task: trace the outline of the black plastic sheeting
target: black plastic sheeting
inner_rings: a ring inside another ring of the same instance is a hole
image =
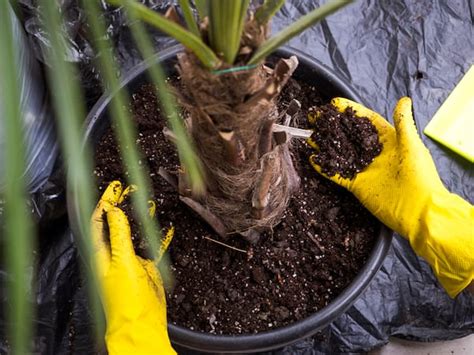
[[[474,62],[474,35],[473,4],[468,0],[447,1],[439,0],[373,0],[356,2],[293,40],[288,44],[313,56],[347,79],[359,91],[367,106],[390,118],[397,99],[404,95],[412,96],[416,122],[420,133],[462,76]],[[384,264],[366,291],[346,313],[314,337],[274,352],[278,354],[307,354],[367,351],[385,344],[390,336],[421,341],[430,341],[454,339],[473,333],[474,325],[474,297],[464,292],[452,301],[440,286],[427,264],[416,256],[406,241],[397,235]],[[38,281],[31,292],[31,301],[38,309],[35,317],[36,335],[32,344],[37,354],[94,353],[102,347],[93,343],[91,332],[91,318],[80,273],[80,264],[73,238],[68,228],[66,217],[52,219],[63,207],[61,171],[56,171],[56,176],[45,185],[50,194],[45,194],[38,207],[57,212],[43,215],[39,236],[38,257],[31,277]],[[61,5],[69,20],[66,27],[70,46],[67,57],[81,67],[81,81],[91,106],[101,91],[96,71],[93,67],[94,54],[85,34],[85,19],[75,0],[62,0]],[[474,198],[474,165],[420,134],[435,159],[441,178],[448,188],[473,203]],[[125,73],[141,59],[133,46],[124,16],[118,10],[108,9],[105,16],[110,24],[107,32],[117,45],[117,58]],[[20,0],[24,15],[24,26],[35,47],[36,57],[45,64],[43,50],[48,44],[34,11],[37,7],[35,0]],[[325,1],[289,0],[273,22],[274,33]],[[5,289],[10,280],[0,262],[0,353],[7,353],[8,345],[3,335],[7,326],[3,312],[9,304]],[[165,48],[174,42],[153,31],[156,50]],[[156,0],[143,2],[161,12],[169,2]]]
[[[42,71],[34,53],[31,49],[28,39],[23,30],[23,26],[16,16],[13,10],[9,9],[11,20],[11,30],[16,45],[13,54],[17,68],[17,82],[21,97],[20,106],[26,158],[25,179],[28,191],[31,195],[31,207],[37,220],[45,212],[43,200],[44,189],[52,173],[58,151],[58,145],[56,140],[55,127],[48,96]],[[2,213],[1,208],[1,195],[7,188],[4,177],[5,158],[3,153],[5,149],[4,122],[2,118],[2,99],[4,95],[0,90],[0,222]],[[0,72],[0,81],[3,76]]]

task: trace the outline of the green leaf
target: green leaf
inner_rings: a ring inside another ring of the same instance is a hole
[[[200,18],[200,21],[203,21],[205,17],[207,17],[209,13],[209,1],[207,0],[194,0],[194,2]]]
[[[197,36],[200,37],[200,32],[196,23],[189,0],[178,0],[180,6],[187,26],[190,31]]]
[[[153,258],[158,250],[158,242],[161,236],[160,230],[156,220],[148,218],[148,201],[152,192],[150,179],[146,164],[139,165],[143,158],[139,152],[136,143],[137,132],[128,109],[130,105],[129,96],[125,89],[120,89],[120,82],[116,75],[120,71],[114,58],[112,46],[105,34],[105,26],[97,2],[88,0],[82,0],[92,35],[96,39],[102,39],[95,42],[97,46],[96,50],[100,53],[98,63],[101,75],[104,82],[104,87],[108,88],[108,93],[112,95],[112,99],[109,105],[109,112],[112,119],[112,125],[125,167],[128,171],[128,184],[134,184],[139,187],[132,195],[132,201],[140,223],[141,233],[147,240],[150,247],[149,251]]]
[[[57,119],[57,124],[62,153],[65,157],[64,161],[67,166],[67,176],[68,186],[75,186],[79,205],[80,227],[81,233],[78,237],[78,246],[81,253],[90,264],[94,263],[90,225],[90,220],[97,198],[92,178],[92,152],[89,146],[85,146],[83,151],[79,148],[83,145],[83,134],[82,125],[85,115],[84,100],[78,81],[69,79],[79,77],[74,65],[65,60],[66,49],[65,45],[66,41],[63,35],[62,22],[58,6],[52,0],[40,0],[44,9],[42,22],[51,44],[51,48],[46,54],[51,65],[47,72],[50,85],[53,94],[52,97]],[[92,307],[97,338],[103,337],[105,327],[103,321],[100,300],[98,296],[98,280],[94,266],[85,268],[88,283],[87,288]]]
[[[249,0],[209,0],[210,8],[209,21],[209,33],[211,45],[215,52],[219,55],[229,64],[233,64],[239,50],[243,28],[247,14]]]
[[[164,113],[167,118],[176,137],[176,143],[180,160],[185,167],[189,177],[191,189],[197,193],[203,193],[205,189],[203,174],[199,159],[183,124],[183,120],[179,116],[176,101],[174,97],[170,92],[166,82],[166,77],[162,67],[159,63],[150,67],[149,72],[151,78],[157,89],[156,94],[160,101]],[[127,13],[134,25],[130,27],[132,35],[143,58],[146,59],[153,57],[155,53],[150,39],[143,24],[136,20],[136,15],[132,9],[128,9]],[[127,8],[128,3],[124,6]]]
[[[255,17],[258,23],[262,25],[266,24],[275,14],[282,7],[285,2],[285,0],[265,0],[263,4],[259,7],[255,13]]]
[[[324,18],[352,2],[354,0],[334,0],[316,9],[305,15],[295,22],[281,31],[264,43],[262,45],[256,52],[250,60],[248,64],[255,64],[265,59],[266,57],[283,44]]]
[[[29,353],[29,348],[31,332],[32,308],[27,296],[29,291],[29,281],[26,276],[30,270],[33,261],[32,248],[32,229],[30,212],[27,207],[27,197],[26,182],[24,174],[26,167],[24,139],[22,129],[22,119],[20,109],[20,95],[18,66],[13,35],[13,28],[14,14],[8,1],[0,1],[0,70],[1,76],[0,85],[2,96],[0,100],[0,117],[3,123],[3,138],[5,142],[5,150],[0,154],[4,154],[5,166],[1,168],[5,173],[4,179],[7,187],[4,192],[5,208],[5,239],[6,247],[3,255],[12,281],[8,287],[8,298],[12,305],[6,309],[8,319],[7,324],[7,329],[11,344],[13,354],[22,354]]]
[[[149,9],[145,6],[135,1],[129,3],[129,8],[132,8],[141,20],[157,28],[177,40],[194,53],[205,67],[213,69],[220,65],[220,61],[212,50],[203,42],[201,38],[179,25],[159,14]],[[107,2],[117,6],[123,6],[127,0],[107,0]]]

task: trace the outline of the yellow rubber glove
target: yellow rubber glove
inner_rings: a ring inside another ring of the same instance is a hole
[[[128,187],[123,192],[121,182],[115,181],[109,185],[99,202],[92,217],[92,229],[95,265],[97,269],[102,302],[105,313],[107,325],[105,338],[109,354],[175,354],[168,337],[166,314],[166,302],[161,278],[153,261],[143,259],[135,255],[131,239],[131,233],[128,220],[123,211],[115,206],[131,191]],[[164,241],[169,244],[174,231],[170,228]]]
[[[474,277],[474,207],[460,197],[449,192],[442,184],[431,156],[419,137],[413,119],[410,98],[404,97],[398,103],[394,112],[394,128],[383,117],[359,104],[343,98],[334,98],[331,103],[342,113],[351,106],[357,116],[369,118],[376,128],[383,146],[382,151],[367,168],[350,180],[336,175],[328,178],[352,192],[370,212],[386,225],[408,239],[415,252],[430,264],[437,278],[450,296],[454,297],[471,283]],[[322,169],[314,161],[312,156],[309,161],[320,174]]]

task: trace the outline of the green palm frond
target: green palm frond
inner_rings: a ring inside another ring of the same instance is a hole
[[[203,21],[205,17],[207,17],[209,14],[209,0],[194,0],[195,5],[198,12],[200,21]]]
[[[150,67],[149,72],[151,78],[154,84],[157,88],[157,96],[159,99],[165,115],[170,123],[172,131],[176,137],[176,143],[180,160],[184,166],[189,177],[190,189],[199,195],[204,192],[205,186],[203,172],[191,141],[187,133],[182,120],[179,116],[176,101],[174,97],[170,92],[166,82],[166,76],[160,64],[157,64]],[[131,28],[132,35],[143,58],[146,59],[153,57],[155,53],[152,43],[142,23],[134,20],[138,20],[137,14],[127,5],[132,1],[130,0],[124,4],[128,15],[134,24]]]
[[[282,7],[285,2],[285,0],[265,0],[263,4],[259,7],[255,13],[255,17],[258,23],[262,25],[266,24],[276,13]]]
[[[178,2],[183,12],[183,15],[187,26],[190,31],[195,35],[199,37],[200,37],[200,32],[197,24],[195,20],[189,0],[179,0]]]
[[[255,64],[261,61],[270,54],[282,45],[305,30],[334,12],[352,2],[354,0],[334,0],[316,9],[305,15],[281,31],[264,43],[262,45],[250,59],[249,64]]]
[[[239,50],[244,23],[247,15],[249,0],[210,0],[209,27],[209,32],[211,45],[214,51],[220,56],[229,64],[233,64]]]
[[[145,6],[135,1],[130,1],[127,8],[131,8],[141,20],[157,28],[177,40],[194,53],[205,67],[212,69],[217,67],[220,65],[220,61],[212,50],[204,43],[200,37],[182,27],[182,26],[149,9]],[[128,0],[107,0],[107,2],[117,6],[124,6]],[[83,3],[86,7],[88,3],[87,1]]]
[[[0,83],[0,91],[3,95],[0,99],[0,115],[3,123],[5,146],[4,154],[5,166],[1,168],[5,173],[4,177],[6,188],[3,196],[5,204],[5,237],[6,249],[4,253],[7,268],[11,276],[12,281],[8,288],[8,296],[12,305],[6,310],[8,319],[8,330],[13,354],[24,354],[30,351],[28,346],[31,333],[31,319],[32,309],[28,299],[28,295],[30,283],[26,276],[33,260],[32,228],[30,212],[27,206],[27,193],[24,173],[26,166],[22,119],[20,109],[20,91],[13,35],[12,12],[8,1],[0,1],[0,42],[2,46],[0,53],[0,72],[2,76]]]
[[[137,131],[127,110],[130,102],[128,93],[124,90],[120,90],[120,82],[116,75],[119,71],[116,63],[112,54],[113,52],[110,41],[106,40],[96,41],[97,45],[97,50],[100,54],[98,63],[101,75],[108,89],[109,93],[113,93],[112,99],[109,108],[112,119],[115,134],[125,166],[129,173],[129,179],[128,183],[133,184],[139,187],[133,195],[132,193],[132,199],[137,216],[141,224],[142,234],[148,241],[150,248],[150,254],[154,257],[158,248],[158,242],[160,239],[160,230],[156,220],[148,218],[148,201],[151,191],[151,184],[148,178],[149,174],[146,166],[138,165],[142,158],[137,148],[136,143]],[[106,38],[105,33],[105,25],[101,16],[97,16],[100,12],[98,5],[95,1],[83,0],[82,3],[86,12],[87,18],[91,28],[92,35],[96,38]]]
[[[47,73],[51,88],[53,93],[52,97],[57,119],[61,149],[65,157],[64,161],[67,166],[67,178],[69,186],[76,186],[79,204],[80,228],[79,243],[78,247],[87,260],[93,263],[90,223],[90,218],[97,198],[91,174],[92,170],[92,152],[87,145],[82,152],[77,148],[82,146],[83,138],[83,131],[81,127],[85,116],[84,101],[79,84],[73,80],[65,80],[65,78],[73,78],[78,76],[77,69],[63,58],[66,51],[64,46],[65,40],[62,34],[62,20],[58,8],[55,3],[49,0],[41,0],[44,8],[44,17],[45,31],[49,36],[51,48],[47,54],[51,66]],[[98,284],[94,266],[85,268],[88,281],[88,291],[92,306],[96,329],[96,334],[99,338],[103,333],[105,328],[101,313],[101,307],[97,292]]]

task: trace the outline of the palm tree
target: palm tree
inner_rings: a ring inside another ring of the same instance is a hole
[[[289,136],[281,135],[275,137],[274,126],[279,117],[276,100],[283,87],[299,64],[297,58],[280,59],[273,69],[263,64],[266,56],[285,42],[316,22],[350,2],[345,0],[333,1],[307,14],[269,40],[269,21],[285,2],[281,0],[267,0],[254,10],[250,9],[249,0],[196,0],[197,16],[194,14],[189,0],[179,0],[186,24],[181,23],[174,7],[170,8],[165,15],[161,15],[132,0],[108,0],[115,5],[122,5],[132,18],[138,18],[156,27],[182,43],[186,50],[178,56],[178,69],[181,82],[180,91],[176,91],[179,103],[189,113],[186,122],[187,132],[194,143],[206,183],[205,192],[193,190],[185,173],[180,175],[180,194],[184,196],[183,201],[196,210],[223,237],[231,233],[239,233],[253,240],[263,231],[271,228],[278,223],[288,204],[291,194],[298,188],[299,178],[293,166],[289,148]]]

